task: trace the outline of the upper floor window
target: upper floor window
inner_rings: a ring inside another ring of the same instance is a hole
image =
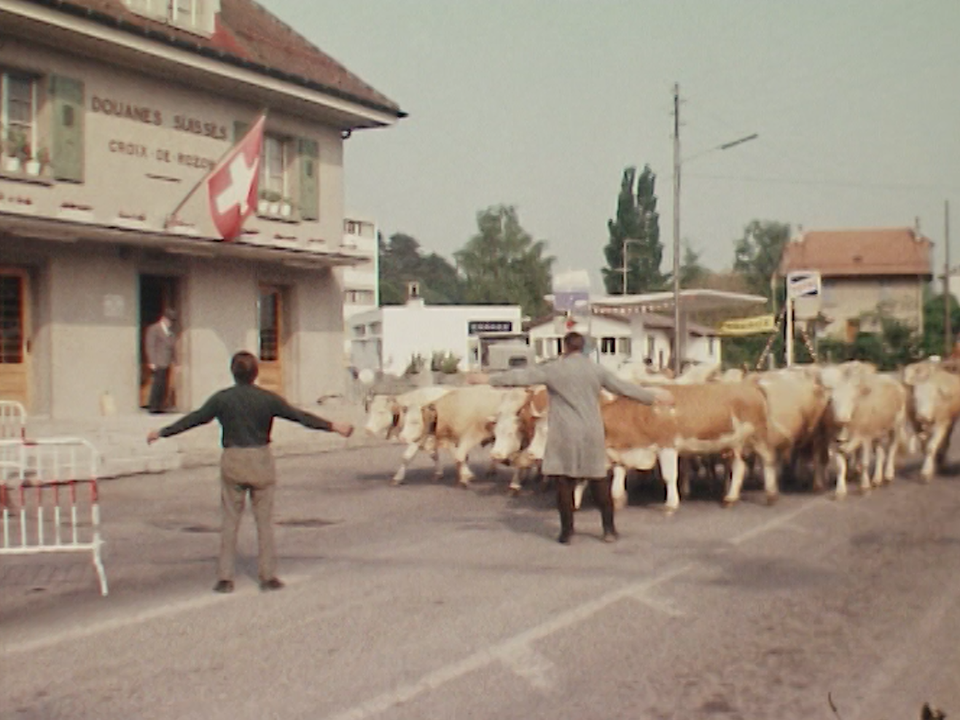
[[[4,170],[26,172],[28,163],[39,162],[44,151],[39,145],[37,130],[38,93],[36,79],[28,75],[8,71],[0,73],[0,126],[3,130],[2,152],[4,160]]]
[[[615,354],[616,339],[613,337],[601,337],[600,350],[601,354],[606,355],[610,355]]]
[[[219,11],[219,0],[126,0],[127,6],[136,13],[204,35],[212,35],[214,30],[214,17]]]

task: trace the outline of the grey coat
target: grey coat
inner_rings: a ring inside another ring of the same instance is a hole
[[[168,335],[159,321],[147,327],[145,339],[145,352],[148,363],[162,369],[170,367],[173,363],[177,337],[172,328]]]
[[[549,396],[548,422],[549,426],[542,470],[545,475],[560,475],[575,478],[601,478],[606,476],[606,461],[604,427],[600,411],[600,395],[602,387],[613,393],[635,399],[645,404],[653,404],[655,397],[653,393],[637,385],[623,380],[582,354],[573,354],[537,366],[508,371],[491,376],[490,384],[494,386],[514,386],[545,385]]]

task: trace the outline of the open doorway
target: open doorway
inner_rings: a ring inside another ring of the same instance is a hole
[[[152,374],[148,366],[145,348],[145,339],[147,328],[158,320],[166,308],[180,309],[179,286],[179,278],[142,274],[139,278],[139,349],[138,353],[139,365],[139,404],[141,408],[147,408],[152,378]],[[170,371],[166,397],[163,404],[165,409],[172,410],[177,409],[177,365],[176,360]],[[182,326],[182,317],[179,313],[173,330],[178,333]]]
[[[283,291],[280,287],[261,286],[259,290],[258,307],[258,352],[259,367],[258,385],[281,395],[284,391],[283,354],[284,348],[284,314]]]

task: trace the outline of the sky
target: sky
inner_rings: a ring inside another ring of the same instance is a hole
[[[960,263],[960,5],[956,0],[381,0],[260,0],[267,8],[410,115],[393,127],[355,132],[345,145],[345,199],[348,214],[373,219],[387,238],[398,231],[416,237],[425,253],[436,252],[450,259],[477,232],[476,213],[497,204],[516,205],[522,226],[557,259],[553,271],[589,270],[596,291],[602,289],[599,272],[624,168],[649,164],[656,175],[664,271],[671,270],[673,239],[673,85],[680,84],[680,235],[712,270],[728,269],[745,226],[754,219],[788,222],[794,230],[915,225],[934,242],[936,269],[944,263],[945,201],[950,201],[953,230],[951,264]],[[719,145],[756,133],[757,139],[723,151]]]

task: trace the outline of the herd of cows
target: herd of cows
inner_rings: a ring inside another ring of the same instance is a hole
[[[960,415],[960,362],[931,358],[888,373],[862,362],[802,366],[752,373],[697,367],[672,380],[625,371],[620,375],[635,382],[666,384],[676,400],[673,406],[647,406],[631,399],[610,395],[601,399],[606,455],[613,480],[613,499],[618,508],[627,504],[626,474],[630,470],[657,471],[666,487],[665,511],[679,509],[681,484],[686,495],[691,475],[704,472],[723,481],[725,507],[738,502],[747,470],[760,469],[768,503],[777,500],[782,478],[808,473],[813,490],[823,490],[832,480],[836,498],[846,497],[848,468],[859,475],[859,486],[864,492],[895,479],[898,453],[922,453],[921,480],[929,483],[945,454],[954,423]],[[514,468],[510,490],[519,490],[523,478],[539,467],[546,444],[548,397],[544,387],[514,388],[470,385],[422,387],[399,395],[376,395],[367,399],[367,433],[399,440],[407,445],[393,483],[402,484],[409,462],[422,450],[433,455],[437,479],[443,476],[441,449],[453,451],[459,483],[467,487],[474,476],[467,462],[472,450],[490,445],[491,471],[499,463]]]

